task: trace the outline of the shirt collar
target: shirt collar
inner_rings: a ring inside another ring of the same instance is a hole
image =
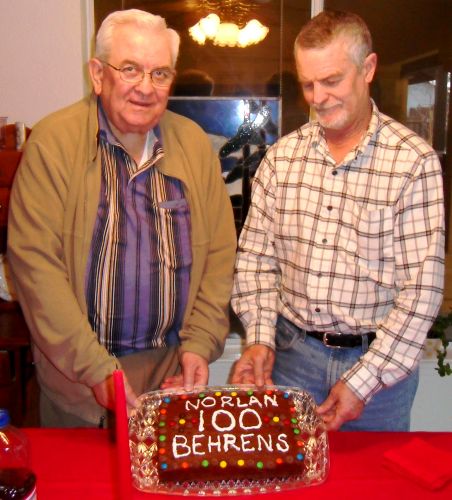
[[[160,158],[163,150],[161,132],[158,124],[154,128],[148,131],[146,142],[140,164],[141,166],[152,158]],[[111,145],[117,146],[123,148],[123,146],[112,131],[101,102],[100,98],[98,98],[98,118],[99,128],[98,139],[105,141]]]
[[[364,153],[371,140],[376,134],[380,126],[381,119],[379,111],[373,99],[371,99],[371,118],[367,130],[360,141],[355,148],[346,155],[343,163],[347,163],[351,160]],[[328,154],[328,149],[323,129],[317,121],[313,122],[312,137],[312,145],[316,148],[324,155]]]
[[[370,141],[376,134],[379,128],[380,124],[380,115],[377,107],[372,98],[371,100],[371,106],[372,108],[371,113],[371,117],[368,128],[362,139],[355,149],[356,154],[362,154],[368,145]]]

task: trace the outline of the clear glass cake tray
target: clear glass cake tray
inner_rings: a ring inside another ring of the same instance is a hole
[[[262,388],[246,385],[208,386],[191,392],[171,390],[167,391],[152,391],[139,397],[139,406],[133,411],[129,421],[129,440],[133,486],[143,492],[198,496],[227,496],[277,492],[321,484],[326,478],[329,467],[329,450],[327,433],[321,420],[315,412],[315,402],[309,393],[292,387],[268,386]],[[239,471],[242,465],[267,470],[265,474],[256,473],[256,468],[249,478]],[[183,405],[184,411],[170,417],[168,406],[178,400],[179,410]],[[175,457],[181,461],[178,470],[173,471],[173,475],[163,479],[164,471],[174,466]],[[221,473],[222,479],[207,476],[220,468],[224,469]],[[276,405],[275,393],[286,399],[288,403]],[[291,474],[284,478],[287,468],[291,468]],[[273,478],[269,471],[280,470]],[[196,468],[192,470],[193,462],[197,462]],[[180,473],[187,477],[179,479]]]

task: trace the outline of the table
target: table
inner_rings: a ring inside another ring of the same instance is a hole
[[[383,453],[387,450],[407,442],[414,437],[420,437],[432,445],[444,450],[452,450],[452,433],[375,433],[353,432],[333,432],[329,434],[330,450],[330,471],[326,481],[321,485],[289,491],[282,493],[262,495],[262,500],[308,500],[312,499],[351,500],[357,499],[374,500],[410,499],[409,500],[452,499],[452,481],[438,492],[432,492],[385,468],[382,463]],[[92,429],[52,429],[28,428],[25,431],[30,439],[32,450],[32,467],[38,478],[38,488],[37,495],[39,500],[88,500],[93,499],[118,500],[117,488],[116,450],[108,430]],[[148,494],[133,490],[131,500],[168,500],[182,498],[178,496]],[[238,500],[249,500],[252,496],[234,496]],[[429,467],[428,456],[424,467]]]

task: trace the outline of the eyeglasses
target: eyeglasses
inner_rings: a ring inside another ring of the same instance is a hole
[[[175,71],[168,67],[157,68],[149,72],[147,72],[141,68],[130,64],[120,68],[116,67],[105,61],[100,61],[104,64],[119,72],[120,77],[124,82],[136,84],[142,82],[147,73],[150,77],[152,84],[157,87],[169,87],[173,81],[176,73]]]

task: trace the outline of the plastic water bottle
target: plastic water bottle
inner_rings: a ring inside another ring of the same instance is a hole
[[[22,430],[11,425],[9,412],[5,409],[0,409],[0,499],[5,500],[36,500],[36,478],[34,474],[30,469],[30,459],[28,438]]]

